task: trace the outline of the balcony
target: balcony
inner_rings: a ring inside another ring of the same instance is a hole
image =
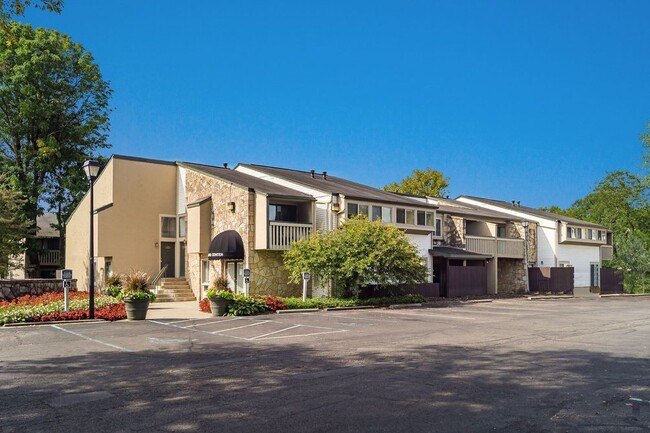
[[[60,266],[60,250],[51,250],[43,253],[39,255],[39,261],[40,265],[53,266]]]
[[[600,253],[601,261],[608,260],[612,260],[613,258],[613,246],[609,245],[601,245],[600,248]]]
[[[522,239],[513,239],[473,236],[465,236],[466,250],[472,252],[489,255],[496,257],[506,258],[525,259],[524,240]]]
[[[313,229],[313,224],[305,224],[281,222],[273,222],[269,222],[269,250],[288,250],[292,243],[309,237]]]

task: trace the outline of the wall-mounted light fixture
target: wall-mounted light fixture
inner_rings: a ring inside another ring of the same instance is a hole
[[[331,197],[332,212],[333,211],[338,212],[340,209],[340,198],[339,193],[333,193]]]
[[[231,202],[233,201],[227,203],[227,209],[233,213],[235,212],[235,202]]]
[[[159,246],[159,242],[155,242],[154,244],[155,248],[158,248]]]

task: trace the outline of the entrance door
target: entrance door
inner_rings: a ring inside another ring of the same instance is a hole
[[[599,264],[593,263],[591,264],[590,265],[590,285],[593,287],[600,287],[600,271]]]
[[[244,293],[243,262],[231,262],[226,262],[227,273],[228,287],[232,290],[237,293]]]
[[[168,266],[166,271],[164,277],[175,277],[175,242],[161,242],[161,269],[166,265]]]

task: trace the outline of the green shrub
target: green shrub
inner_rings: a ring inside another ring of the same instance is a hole
[[[309,298],[304,301],[300,298],[294,297],[282,298],[286,305],[287,309],[328,308],[344,307],[363,306],[386,306],[394,304],[409,304],[426,302],[426,300],[422,295],[414,294],[409,294],[400,296],[362,299],[319,298]]]
[[[233,294],[233,300],[228,309],[228,315],[233,316],[245,316],[259,314],[267,311],[268,308],[264,298],[247,296],[240,294]]]

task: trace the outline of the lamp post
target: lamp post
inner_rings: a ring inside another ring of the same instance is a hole
[[[86,160],[83,166],[84,171],[90,183],[90,206],[89,204],[90,212],[90,220],[89,253],[89,318],[93,320],[95,315],[94,300],[95,273],[94,266],[94,220],[93,216],[94,200],[93,191],[94,181],[97,176],[99,169],[99,163],[95,160]]]
[[[525,245],[524,243],[525,251],[525,269],[526,273],[525,278],[526,290],[525,288],[526,293],[530,293],[529,278],[529,272],[528,268],[529,264],[528,255],[528,230],[529,222],[524,220],[521,223],[524,230],[524,239]]]

